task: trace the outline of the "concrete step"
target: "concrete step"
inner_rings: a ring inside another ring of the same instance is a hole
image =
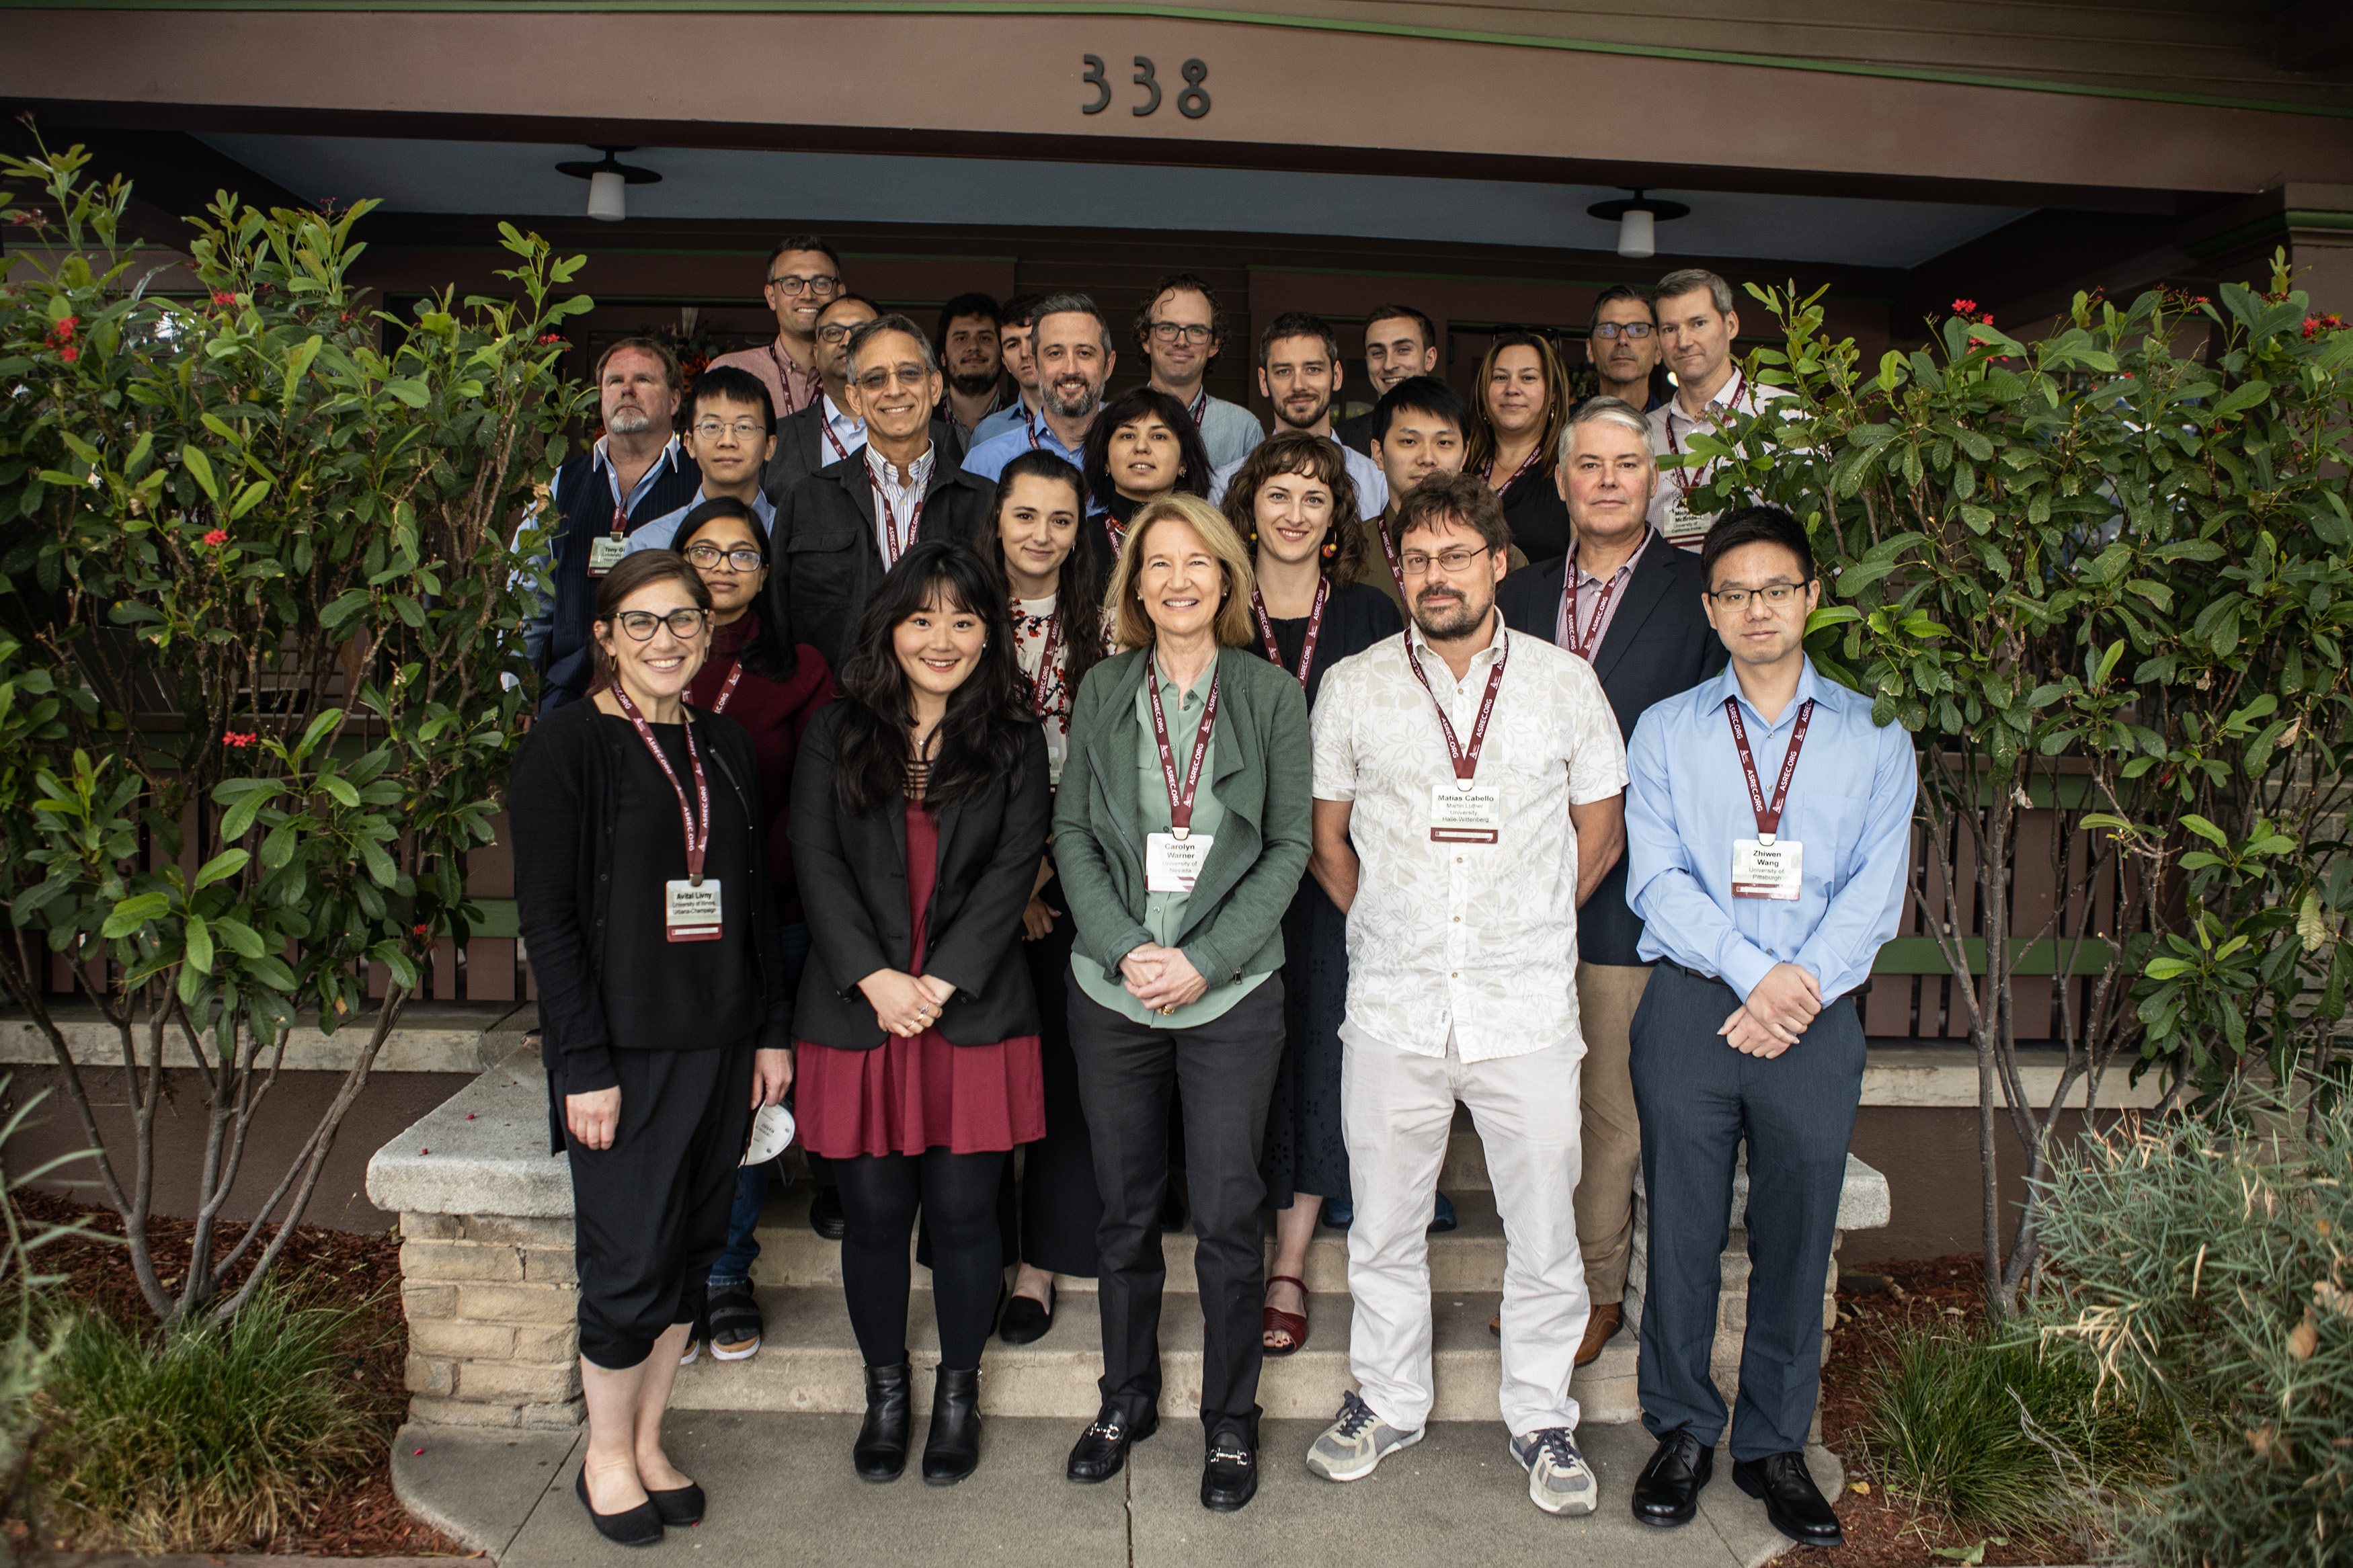
[[[766,1327],[763,1348],[749,1361],[721,1363],[707,1352],[680,1371],[671,1405],[689,1410],[856,1413],[864,1410],[862,1363],[839,1287],[759,1289]],[[1060,1309],[1045,1339],[1018,1348],[992,1338],[982,1361],[982,1408],[987,1415],[1088,1419],[1099,1409],[1100,1321],[1092,1299],[1073,1296]],[[1434,1296],[1434,1420],[1495,1420],[1500,1373],[1500,1344],[1487,1327],[1501,1300],[1493,1291],[1445,1291]],[[1337,1409],[1342,1390],[1355,1386],[1347,1361],[1351,1305],[1346,1296],[1317,1294],[1311,1300],[1309,1342],[1302,1351],[1266,1361],[1258,1398],[1270,1419],[1326,1419]],[[1165,1417],[1198,1415],[1203,1327],[1198,1297],[1166,1295],[1161,1326]],[[1596,1363],[1577,1372],[1572,1386],[1585,1421],[1613,1425],[1638,1420],[1635,1336],[1621,1331]],[[911,1297],[908,1339],[918,1412],[927,1409],[937,1352],[932,1295],[918,1289]]]

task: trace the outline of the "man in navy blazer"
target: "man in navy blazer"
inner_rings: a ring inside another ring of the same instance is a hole
[[[1556,479],[1573,523],[1571,554],[1527,565],[1504,580],[1496,601],[1507,625],[1582,655],[1593,667],[1626,739],[1645,710],[1719,673],[1728,657],[1704,614],[1704,581],[1695,557],[1669,546],[1648,524],[1647,513],[1659,476],[1649,422],[1639,408],[1605,395],[1581,404],[1563,432]],[[1651,971],[1636,954],[1643,925],[1627,903],[1626,867],[1622,861],[1603,879],[1579,914],[1577,983],[1586,1050],[1581,1086],[1583,1166],[1574,1208],[1593,1310],[1576,1364],[1589,1364],[1619,1328],[1632,1239],[1632,1189],[1640,1157],[1640,1133],[1630,1069],[1630,1026]]]

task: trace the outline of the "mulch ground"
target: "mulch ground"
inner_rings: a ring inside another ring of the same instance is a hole
[[[407,1341],[399,1292],[398,1237],[390,1233],[363,1235],[300,1226],[274,1269],[297,1293],[343,1306],[362,1303],[343,1349],[387,1442],[369,1468],[341,1479],[317,1504],[307,1524],[253,1549],[269,1554],[333,1557],[470,1556],[463,1547],[410,1518],[393,1495],[389,1472],[389,1439],[405,1415],[408,1397],[402,1384]],[[154,1323],[120,1243],[65,1238],[35,1254],[41,1271],[66,1276],[57,1290],[69,1301],[134,1327]],[[37,1223],[69,1223],[79,1218],[99,1235],[120,1237],[123,1228],[114,1213],[26,1188],[14,1195],[20,1211]],[[193,1221],[156,1217],[149,1223],[159,1277],[169,1290],[184,1278],[192,1251]],[[244,1226],[232,1224],[214,1250],[217,1258],[242,1237]],[[273,1225],[248,1253],[247,1262],[277,1233]]]
[[[1845,1461],[1849,1486],[1836,1505],[1846,1543],[1835,1551],[1809,1552],[1792,1561],[1806,1568],[1942,1568],[1970,1560],[1989,1565],[2070,1564],[2087,1562],[2087,1545],[2063,1534],[1997,1544],[1979,1531],[1958,1526],[1939,1512],[1888,1492],[1856,1441],[1883,1369],[1891,1363],[1902,1341],[1929,1332],[1973,1329],[1984,1323],[1985,1304],[1978,1281],[1982,1261],[1973,1255],[1882,1265],[1858,1280],[1843,1275],[1837,1296],[1839,1315],[1823,1372],[1821,1413],[1824,1443]]]

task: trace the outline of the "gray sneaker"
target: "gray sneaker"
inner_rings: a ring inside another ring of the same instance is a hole
[[[1354,1391],[1345,1392],[1338,1417],[1312,1445],[1306,1462],[1309,1472],[1330,1481],[1347,1482],[1369,1476],[1387,1454],[1419,1443],[1424,1436],[1423,1430],[1401,1432],[1385,1424]]]
[[[1591,1515],[1598,1508],[1598,1482],[1567,1428],[1554,1426],[1511,1438],[1511,1454],[1529,1473],[1528,1496],[1538,1508],[1549,1513],[1575,1516]]]

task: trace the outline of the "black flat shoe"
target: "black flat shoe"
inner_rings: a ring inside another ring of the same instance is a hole
[[[846,1231],[846,1220],[838,1186],[825,1185],[818,1188],[812,1201],[808,1216],[811,1228],[824,1239],[840,1241]]]
[[[1015,1294],[1005,1308],[999,1326],[998,1336],[1006,1344],[1018,1345],[1032,1343],[1043,1338],[1050,1329],[1053,1319],[1051,1304],[1042,1304],[1029,1297]]]
[[[1632,1513],[1639,1521],[1657,1527],[1674,1527],[1688,1522],[1695,1514],[1698,1497],[1712,1477],[1714,1450],[1682,1428],[1662,1436],[1654,1454],[1641,1472],[1631,1491]]]
[[[904,1469],[911,1424],[910,1367],[904,1360],[893,1366],[864,1369],[867,1410],[853,1448],[853,1462],[860,1479],[881,1483],[896,1480]]]
[[[584,1466],[575,1477],[575,1491],[600,1536],[617,1544],[636,1547],[659,1543],[664,1537],[664,1523],[651,1500],[614,1514],[598,1513],[590,1501]]]
[[[1221,1438],[1210,1445],[1206,1458],[1199,1497],[1204,1509],[1222,1512],[1236,1512],[1253,1499],[1259,1481],[1253,1447],[1237,1440]]]
[[[673,1527],[690,1527],[701,1522],[706,1511],[706,1495],[698,1484],[690,1483],[686,1487],[658,1491],[649,1489],[648,1496],[664,1525]]]
[[[1115,1477],[1126,1464],[1128,1450],[1134,1444],[1147,1439],[1157,1430],[1156,1412],[1131,1426],[1114,1405],[1106,1405],[1072,1449],[1066,1467],[1067,1479],[1076,1483],[1095,1484]]]
[[[1834,1547],[1842,1544],[1842,1531],[1831,1507],[1811,1479],[1800,1452],[1784,1451],[1753,1461],[1734,1461],[1732,1479],[1743,1492],[1764,1502],[1769,1521],[1782,1533],[1803,1545]]]
[[[976,1469],[981,1423],[976,1411],[978,1369],[955,1371],[941,1368],[935,1373],[934,1402],[922,1464],[922,1478],[927,1485],[952,1486],[969,1477]]]

